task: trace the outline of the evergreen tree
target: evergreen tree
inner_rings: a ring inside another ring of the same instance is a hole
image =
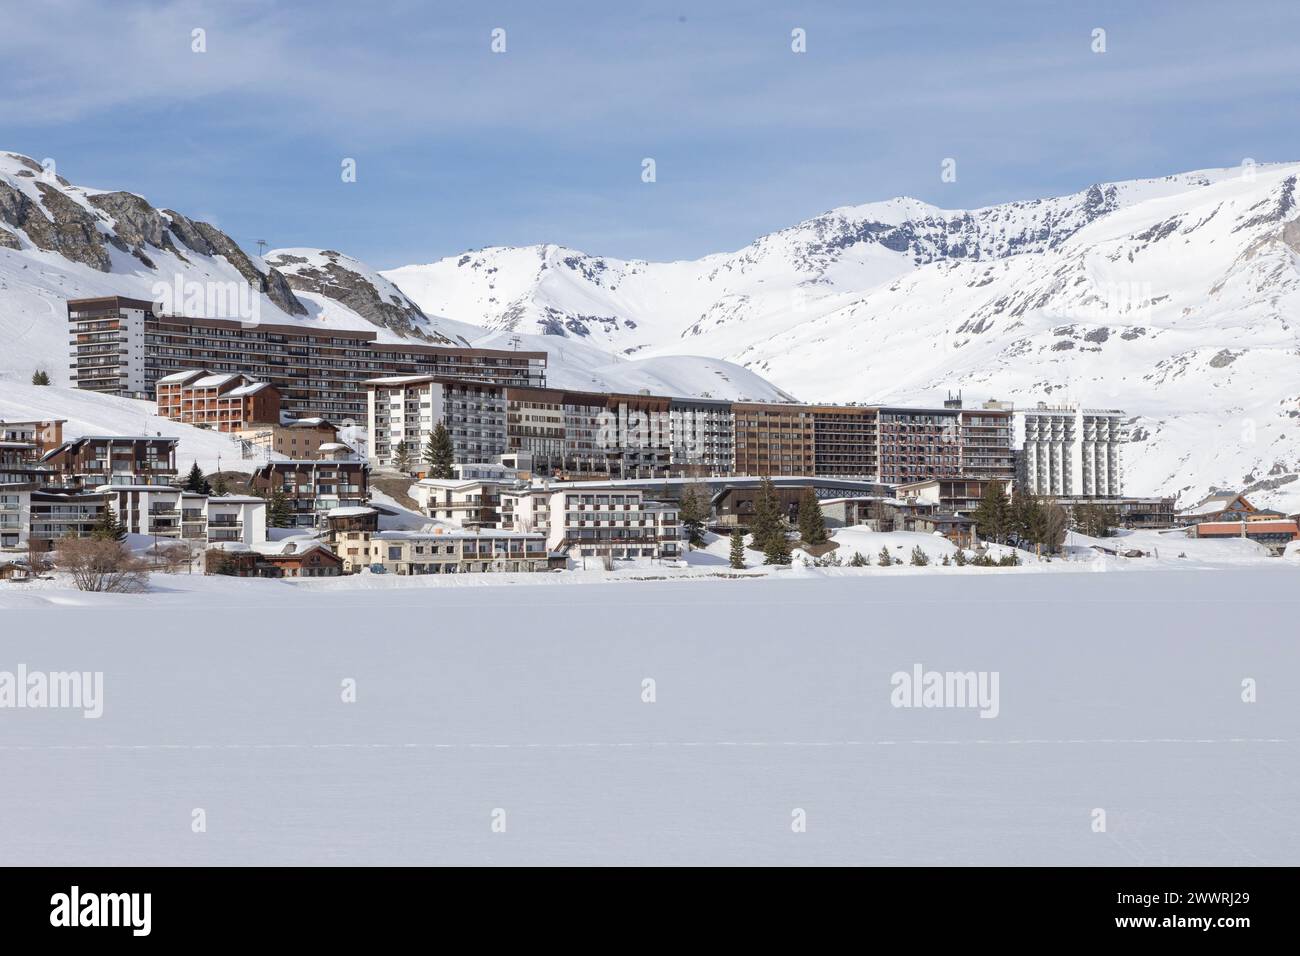
[[[453,478],[453,467],[455,456],[453,439],[441,420],[429,435],[423,454],[423,461],[430,466],[429,477],[443,479]]]
[[[911,555],[911,564],[915,566],[927,566],[930,562],[928,554],[918,545],[913,548]]]
[[[90,534],[93,539],[108,541],[123,541],[127,535],[127,530],[125,525],[118,517],[115,509],[106,502]]]
[[[183,487],[185,491],[201,494],[209,494],[211,491],[211,486],[207,480],[203,472],[195,461],[188,473]]]
[[[30,383],[35,386],[50,386],[50,380],[48,374],[45,370],[39,370],[34,372]]]
[[[976,523],[979,535],[986,540],[1001,543],[1010,529],[1010,507],[1002,481],[994,480],[988,483],[979,505],[972,515]]]
[[[293,515],[289,501],[282,488],[277,486],[270,493],[267,497],[267,514],[266,521],[268,527],[281,528],[293,527]]]
[[[958,547],[953,556],[953,561],[955,566],[966,566],[968,562],[964,549]]]
[[[393,458],[393,465],[396,470],[403,473],[408,473],[411,468],[412,462],[410,450],[408,443],[402,440],[396,447]]]
[[[951,560],[948,554],[946,552],[942,557],[941,562],[940,562],[942,566],[951,566]]]
[[[1034,516],[1036,509],[1036,503],[1032,495],[1023,491],[1017,491],[1011,499],[1009,511],[1009,531],[1025,542],[1034,542],[1033,532]]]
[[[732,531],[730,538],[730,568],[740,570],[745,568],[745,554],[744,533],[738,528]]]
[[[770,536],[763,550],[765,555],[765,565],[788,565],[792,563],[791,548],[783,530],[779,530]]]
[[[1068,513],[1065,508],[1053,500],[1047,500],[1042,503],[1042,520],[1043,524],[1042,543],[1045,550],[1049,553],[1056,553],[1060,551],[1064,543],[1069,523]]]
[[[824,519],[819,502],[813,488],[810,486],[804,489],[799,502],[798,521],[800,536],[805,545],[817,545],[824,544],[828,538]]]
[[[211,494],[214,496],[225,496],[230,493],[228,483],[223,472],[216,472],[213,477],[211,483]]]
[[[688,543],[693,547],[700,547],[705,544],[704,533],[710,513],[711,505],[707,487],[697,482],[689,485],[684,489],[679,508],[680,520],[687,533]]]
[[[893,560],[886,545],[882,547],[880,553],[879,551],[877,562],[880,567],[889,567],[893,565]]]
[[[849,562],[849,567],[862,567],[867,566],[869,562],[867,560],[860,552],[855,551],[853,556]]]
[[[780,512],[779,496],[770,477],[764,477],[761,481],[755,504],[754,513],[750,528],[753,539],[753,546],[757,549],[766,552],[768,543],[775,538],[780,536],[784,542],[784,522]]]

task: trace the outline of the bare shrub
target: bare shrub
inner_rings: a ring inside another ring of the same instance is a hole
[[[148,582],[147,564],[131,553],[120,541],[89,538],[63,538],[58,543],[57,567],[71,574],[78,589],[83,591],[133,593],[146,590]]]

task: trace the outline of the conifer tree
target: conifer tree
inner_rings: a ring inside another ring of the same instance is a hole
[[[412,463],[410,449],[407,442],[403,441],[396,446],[393,458],[393,467],[398,471],[404,473],[409,473]]]
[[[915,566],[927,566],[930,562],[928,554],[918,545],[913,548],[911,555],[911,564]]]
[[[877,562],[880,567],[889,567],[893,565],[893,560],[887,546],[882,546],[880,553],[879,551]]]
[[[861,553],[862,552],[855,551],[849,562],[849,567],[862,567],[867,566],[869,562],[867,560]]]
[[[783,530],[779,530],[770,536],[764,549],[765,559],[765,565],[788,565],[792,563],[791,548]]]
[[[229,494],[229,486],[223,472],[216,472],[211,481],[211,495],[216,496],[225,496]]]
[[[211,487],[202,471],[195,460],[194,461],[183,486],[185,491],[201,494],[209,494],[211,491]]]
[[[123,541],[127,535],[126,525],[119,519],[116,510],[106,502],[89,536],[97,540],[114,541]]]
[[[289,501],[282,488],[277,486],[270,493],[267,497],[267,515],[266,520],[268,527],[281,528],[291,527],[293,523],[293,515]]]
[[[1010,526],[1010,507],[1002,481],[989,481],[979,504],[972,515],[976,523],[979,535],[986,540],[1001,543],[1006,536]]]
[[[753,546],[757,549],[766,552],[768,543],[774,538],[779,537],[784,541],[784,522],[780,512],[779,498],[774,485],[769,476],[761,479],[755,503],[753,519],[750,528],[753,539]]]
[[[732,531],[730,538],[730,566],[732,569],[743,570],[745,567],[745,554],[744,533],[738,528]]]
[[[441,420],[429,435],[423,454],[423,461],[430,466],[429,478],[448,479],[453,477],[453,467],[455,456],[453,439]]]
[[[50,386],[50,380],[47,372],[43,370],[38,370],[32,375],[31,384],[37,386]]]
[[[687,533],[688,543],[693,547],[700,547],[704,545],[704,533],[709,516],[711,505],[707,489],[704,485],[697,482],[689,485],[684,489],[679,508],[680,520]]]
[[[813,488],[810,486],[804,489],[800,499],[798,513],[798,523],[801,539],[805,545],[817,545],[824,544],[827,540],[827,533],[824,519],[819,502]]]

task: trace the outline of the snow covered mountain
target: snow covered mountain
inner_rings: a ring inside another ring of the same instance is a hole
[[[688,356],[634,362],[595,345],[539,335],[504,336],[499,330],[444,318],[415,304],[391,282],[357,260],[335,250],[281,249],[260,257],[247,253],[218,228],[169,209],[158,209],[136,194],[79,187],[28,157],[0,151],[0,342],[0,375],[23,384],[37,368],[47,371],[56,386],[68,383],[66,299],[115,294],[157,301],[162,291],[232,285],[242,290],[238,302],[256,311],[259,321],[376,331],[382,341],[411,340],[439,344],[542,350],[551,354],[549,381],[562,387],[633,391],[643,388],[667,394],[776,399],[786,395],[753,372],[716,359]],[[197,315],[185,290],[176,310]],[[213,317],[237,317],[214,310]]]
[[[1300,511],[1300,226],[1296,184],[1300,164],[1194,171],[1157,179],[1095,185],[1074,195],[960,211],[904,199],[841,208],[764,237],[734,253],[670,263],[616,260],[558,247],[492,248],[384,273],[425,309],[503,330],[539,331],[640,356],[660,356],[687,349],[739,362],[807,401],[933,401],[949,390],[1025,403],[1072,400],[1132,412],[1134,442],[1127,454],[1127,491],[1196,497],[1212,487],[1247,487],[1262,501]]]

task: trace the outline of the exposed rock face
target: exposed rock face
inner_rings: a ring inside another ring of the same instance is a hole
[[[43,182],[36,183],[36,188],[41,191],[44,209],[19,190],[0,181],[0,221],[24,232],[37,248],[58,254],[71,261],[86,265],[101,272],[108,272],[111,268],[111,258],[94,216],[57,189]]]
[[[88,202],[115,220],[114,231],[118,239],[127,245],[135,256],[152,268],[153,264],[145,252],[145,245],[171,252],[183,258],[171,239],[166,221],[159,212],[140,196],[126,192],[113,192],[88,196]]]
[[[267,295],[278,306],[289,315],[306,315],[308,310],[293,294],[291,287],[282,274],[272,267],[264,276],[239,246],[224,233],[207,223],[191,219],[169,209],[162,212],[170,219],[170,230],[191,250],[204,256],[223,256],[253,286]]]
[[[0,222],[10,228],[0,228],[0,247],[19,249],[22,243],[16,233],[22,231],[37,248],[105,273],[113,271],[111,247],[133,256],[148,269],[157,270],[156,253],[170,253],[187,265],[191,264],[181,247],[206,257],[223,256],[254,289],[267,295],[280,309],[291,315],[308,314],[282,275],[272,269],[264,274],[233,240],[216,228],[171,211],[160,212],[140,196],[126,192],[98,193],[78,190],[61,177],[47,176],[41,166],[28,157],[4,153],[5,158],[19,168],[11,174],[29,181],[39,195],[39,201],[16,180],[0,178]]]
[[[355,261],[333,250],[323,250],[311,258],[291,253],[282,253],[268,257],[267,262],[278,276],[283,268],[286,283],[293,289],[324,296],[339,302],[376,325],[388,328],[400,334],[439,344],[454,344],[448,337],[426,330],[428,319],[424,312],[388,281],[363,271]]]

